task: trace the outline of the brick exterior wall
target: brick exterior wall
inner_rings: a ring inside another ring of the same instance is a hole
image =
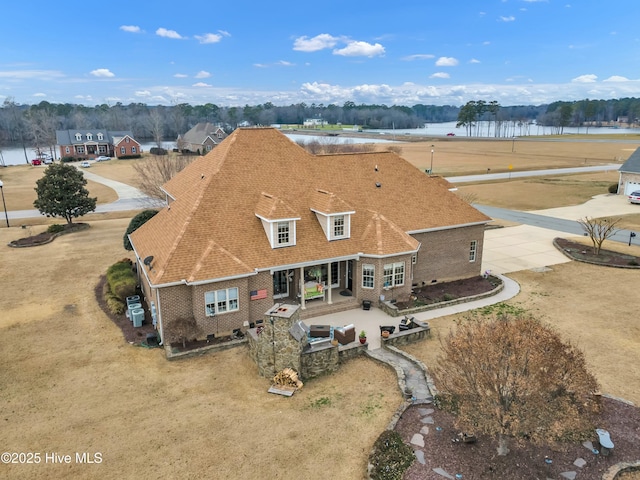
[[[481,274],[481,270],[484,232],[484,225],[480,225],[411,235],[421,242],[421,248],[417,256],[417,262],[413,270],[413,283],[419,286],[423,283],[430,284],[434,281],[443,282],[472,277]],[[469,262],[470,245],[473,240],[477,242],[475,262]]]
[[[380,300],[380,296],[384,294],[385,300],[404,298],[408,297],[412,288],[411,273],[412,268],[411,261],[411,255],[401,255],[403,256],[392,257],[381,259],[362,256],[359,261],[353,262],[354,266],[353,279],[354,295],[359,301],[366,300],[371,301],[373,305],[377,305]],[[384,264],[403,262],[405,263],[405,278],[404,285],[385,291],[383,282]],[[374,265],[375,270],[374,285],[373,289],[362,287],[362,272],[364,264],[369,265]]]
[[[114,146],[114,156],[119,157],[133,155],[138,155],[142,153],[140,144],[136,141],[130,138],[126,138]],[[125,149],[125,154],[120,150],[123,148]],[[133,151],[135,148],[135,152]]]

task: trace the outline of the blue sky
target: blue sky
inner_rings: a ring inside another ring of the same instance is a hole
[[[449,0],[366,1],[274,2],[247,0],[241,2],[188,0],[144,2],[140,0],[97,2],[25,0],[2,5],[3,20],[0,32],[0,103],[8,97],[21,104],[49,103],[108,104],[137,102],[156,105],[215,103],[220,106],[256,105],[270,102],[276,105],[361,103],[410,106],[416,104],[461,105],[470,100],[496,100],[502,105],[542,104],[558,100],[603,99],[640,96],[640,2],[636,0]]]

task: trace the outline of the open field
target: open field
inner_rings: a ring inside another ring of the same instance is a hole
[[[368,359],[352,360],[334,374],[310,382],[290,399],[266,393],[269,380],[260,378],[244,347],[169,363],[162,352],[129,345],[95,302],[93,289],[108,266],[131,253],[122,249],[122,236],[134,212],[87,216],[91,229],[62,237],[43,247],[10,250],[5,244],[24,235],[22,228],[0,228],[0,384],[4,451],[55,452],[74,456],[76,452],[101,452],[103,460],[99,465],[0,465],[0,478],[257,478],[364,479],[368,452],[401,400],[394,373]],[[555,266],[548,272],[523,271],[509,275],[521,284],[522,292],[511,301],[554,325],[561,334],[581,347],[604,392],[640,403],[640,330],[634,308],[636,271],[605,268],[572,262]],[[493,184],[479,192],[491,204],[491,192],[511,188],[514,209],[529,195],[541,202],[529,201],[530,209],[546,208],[551,191],[533,195],[542,185],[534,179],[530,182]],[[591,174],[554,182],[554,206],[566,205],[567,198],[579,203],[579,198],[561,192],[599,190],[598,181],[608,185],[610,178]],[[455,316],[430,321],[434,338],[406,349],[430,366],[439,351],[437,335],[447,333]],[[132,164],[103,163],[91,171],[125,181]],[[15,175],[13,167],[0,170],[8,196],[19,191],[8,189],[9,175]],[[26,172],[22,183],[36,182]],[[629,217],[624,220],[638,226],[640,221]],[[496,202],[509,200],[496,194]],[[45,227],[33,227],[33,234]]]

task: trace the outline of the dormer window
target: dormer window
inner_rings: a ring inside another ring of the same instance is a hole
[[[91,141],[92,139],[92,135],[91,133],[87,133],[86,138],[87,136],[87,140]]]
[[[287,205],[284,201],[270,194],[263,192],[257,204],[255,214],[261,221],[264,229],[269,241],[271,248],[276,248],[287,247],[296,245],[296,221],[301,219],[293,209]]]
[[[82,140],[82,135],[80,133],[76,133],[75,136],[76,141],[78,141],[78,142]]]
[[[333,238],[341,238],[345,236],[345,215],[337,215],[332,217],[333,229]]]
[[[330,241],[350,238],[350,234],[351,216],[356,213],[349,205],[334,194],[327,191],[318,189],[314,194],[311,203],[311,209],[316,215],[316,217],[322,228],[327,239]]]
[[[98,133],[97,136],[98,141],[102,141],[103,139],[103,135],[102,133]]]
[[[289,222],[277,222],[277,242],[278,246],[285,246],[290,244],[290,226]]]

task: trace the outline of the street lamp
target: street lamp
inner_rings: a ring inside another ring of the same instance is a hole
[[[5,216],[7,228],[9,228],[9,223],[7,210],[4,196],[3,187],[3,183],[0,179],[0,192],[2,196],[2,200],[4,209]]]
[[[432,174],[433,170],[433,163],[434,149],[434,145],[431,145],[431,159],[429,173]]]

